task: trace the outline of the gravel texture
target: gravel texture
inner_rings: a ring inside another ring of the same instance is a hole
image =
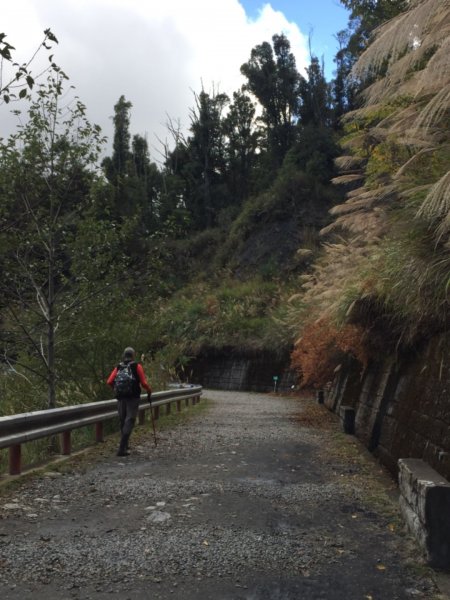
[[[378,467],[369,458],[355,457],[361,450],[352,439],[338,434],[338,423],[325,411],[317,416],[318,407],[309,399],[273,397],[269,395],[206,391],[208,408],[194,415],[192,419],[160,434],[158,448],[154,448],[150,432],[133,447],[131,457],[119,458],[94,451],[86,464],[37,477],[0,497],[0,595],[2,599],[118,598],[243,599],[334,599],[385,600],[438,597],[427,570],[409,567],[412,558],[421,559],[397,521],[395,504],[385,492],[386,481],[373,476]]]

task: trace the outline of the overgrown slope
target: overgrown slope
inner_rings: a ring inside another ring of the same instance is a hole
[[[437,0],[416,0],[409,3],[409,9],[380,27],[371,43],[353,68],[353,76],[363,84],[362,107],[344,116],[343,154],[335,162],[341,173],[333,180],[337,186],[350,186],[346,202],[332,208],[333,222],[321,231],[326,249],[302,289],[302,307],[291,309],[291,326],[300,332],[294,355],[294,363],[304,374],[305,383],[325,383],[344,354],[350,352],[363,363],[380,353],[392,352],[400,346],[410,347],[438,331],[445,331],[448,326],[449,312],[448,296],[450,279],[450,172],[449,106],[450,96],[450,3]],[[310,368],[313,353],[323,366],[319,371]]]

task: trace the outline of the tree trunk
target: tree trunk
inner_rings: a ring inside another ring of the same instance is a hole
[[[48,275],[49,279],[48,284],[48,296],[47,300],[48,304],[47,341],[48,345],[48,355],[47,359],[48,363],[48,408],[55,408],[56,404],[56,384],[55,361],[55,312],[54,308],[55,300],[54,262],[54,250],[53,245],[51,242],[49,254],[49,260]]]

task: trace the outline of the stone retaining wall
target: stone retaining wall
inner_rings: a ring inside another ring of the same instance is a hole
[[[355,434],[396,475],[398,468],[398,458],[417,458],[425,461],[446,479],[450,479],[450,360],[449,343],[445,336],[435,338],[414,354],[403,355],[372,362],[363,373],[357,362],[350,359],[337,371],[334,381],[326,394],[325,402],[328,407],[339,414],[341,405],[355,408]]]

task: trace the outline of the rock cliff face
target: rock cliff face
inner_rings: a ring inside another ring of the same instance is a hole
[[[394,359],[388,358],[371,362],[361,375],[356,363],[350,360],[339,369],[331,386],[326,395],[325,402],[330,409],[338,412],[341,406],[352,406],[355,410],[355,433],[380,459],[393,473],[397,473],[397,462],[399,458],[416,458],[423,459],[445,478],[450,479],[450,347],[447,336],[441,335],[433,338],[414,354],[406,353]]]

